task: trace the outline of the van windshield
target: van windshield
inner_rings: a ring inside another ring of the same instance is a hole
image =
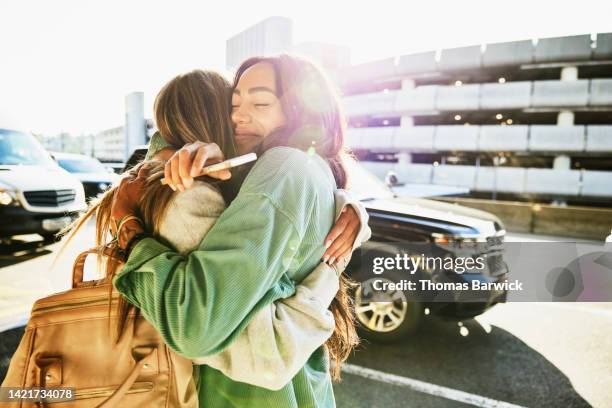
[[[54,163],[50,155],[36,139],[29,133],[0,129],[0,165],[46,165]]]
[[[69,172],[74,173],[104,173],[108,172],[102,163],[96,159],[91,158],[87,157],[81,158],[58,158],[58,164],[63,168]]]

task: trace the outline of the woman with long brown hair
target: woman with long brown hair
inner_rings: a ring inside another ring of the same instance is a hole
[[[232,116],[238,153],[256,150],[261,156],[241,180],[238,194],[197,248],[184,256],[148,235],[137,217],[137,203],[145,184],[144,176],[122,182],[113,202],[111,217],[124,227],[118,233],[118,244],[130,254],[127,263],[112,281],[118,291],[139,308],[160,331],[170,346],[185,356],[206,356],[223,350],[240,334],[259,310],[274,301],[292,295],[297,282],[301,282],[319,262],[326,249],[323,242],[335,219],[334,189],[346,186],[347,177],[343,165],[344,122],[335,93],[320,69],[308,61],[291,56],[247,60],[237,71],[232,98]],[[335,322],[334,333],[324,346],[318,348],[294,377],[280,390],[272,391],[231,380],[214,369],[203,366],[200,378],[200,405],[209,407],[222,406],[252,407],[335,406],[331,380],[339,377],[340,366],[357,342],[351,304],[347,292],[348,281],[344,277],[332,306]],[[165,175],[179,191],[193,186],[193,178],[204,163],[224,158],[217,146],[195,142],[180,149],[166,165]]]
[[[261,309],[237,338],[224,351],[192,360],[198,365],[206,365],[220,371],[233,380],[275,390],[283,387],[306,362],[310,355],[330,337],[334,330],[334,318],[327,310],[338,289],[342,266],[320,263],[296,288],[295,294],[285,299],[280,299]],[[219,189],[219,183],[198,181],[188,191],[174,192],[160,183],[164,170],[164,161],[153,160],[140,163],[128,172],[133,177],[143,168],[148,168],[148,175],[138,209],[145,228],[155,237],[169,244],[182,255],[195,249],[227,206]],[[165,143],[171,146],[180,146],[193,141],[214,142],[228,150],[232,148],[232,135],[223,122],[208,120],[223,114],[223,99],[230,85],[216,72],[196,70],[176,77],[164,86],[155,99],[154,117]],[[109,240],[111,234],[110,205],[117,188],[113,187],[104,194],[76,224],[80,225],[96,214],[96,245],[116,249],[116,242]],[[117,326],[117,342],[121,337],[131,305],[121,297],[119,301],[120,318]],[[104,271],[109,276],[114,276],[119,266],[111,258]]]

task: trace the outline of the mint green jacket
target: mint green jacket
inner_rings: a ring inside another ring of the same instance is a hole
[[[333,224],[335,213],[334,192],[336,185],[329,167],[321,157],[288,147],[277,147],[269,150],[260,157],[245,180],[238,195],[222,214],[196,250],[184,256],[152,238],[143,239],[134,248],[126,264],[113,280],[114,287],[129,301],[141,309],[142,313],[159,331],[170,348],[188,358],[196,358],[220,352],[243,330],[257,311],[278,299],[291,296],[295,291],[295,285],[318,265],[324,252],[323,241]],[[209,366],[200,366],[198,384],[200,407],[335,407],[327,354],[321,345],[292,380],[278,392],[234,381]]]

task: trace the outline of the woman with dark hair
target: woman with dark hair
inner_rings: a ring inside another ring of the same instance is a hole
[[[292,296],[297,282],[301,282],[317,265],[325,251],[324,241],[335,219],[334,190],[346,186],[346,174],[342,163],[344,122],[335,93],[320,69],[305,59],[284,55],[279,57],[251,59],[242,64],[236,75],[232,99],[232,117],[238,154],[256,150],[260,155],[258,160],[238,177],[239,192],[196,249],[183,256],[145,233],[142,224],[134,215],[145,177],[122,181],[111,209],[111,217],[125,227],[118,233],[119,245],[130,253],[127,263],[113,279],[114,286],[157,327],[169,345],[183,355],[193,358],[214,354],[226,348],[246,326],[261,308],[279,299]],[[330,380],[339,378],[340,367],[358,341],[354,326],[352,305],[346,292],[349,281],[344,276],[331,308],[335,319],[335,328],[331,338],[313,353],[301,370],[280,390],[274,391],[231,380],[212,367],[202,366],[199,379],[200,405],[208,407],[267,407],[336,406]],[[193,185],[193,178],[206,163],[222,160],[223,155],[218,146],[197,142],[187,145],[174,154],[166,166],[165,175],[175,189],[183,190]],[[346,254],[345,248],[337,248],[338,254]]]
[[[345,265],[329,265],[321,261],[296,287],[295,294],[287,298],[281,298],[262,308],[230,345],[221,352],[192,360],[194,364],[211,366],[233,380],[275,390],[282,388],[304,365],[314,351],[325,343],[334,332],[335,321],[329,307],[339,288],[340,277]],[[219,74],[213,71],[194,70],[177,76],[164,85],[154,101],[154,118],[165,145],[181,147],[195,141],[216,144],[228,152],[234,151],[233,131],[229,117],[230,111],[226,96],[230,95],[231,85]],[[174,191],[159,182],[164,174],[164,160],[146,160],[128,171],[127,176],[135,177],[143,166],[147,168],[147,179],[138,203],[138,214],[146,231],[182,254],[194,251],[227,206],[219,187],[223,182],[198,180],[187,191]],[[64,245],[69,245],[73,237],[86,222],[95,216],[96,226],[96,246],[116,250],[110,215],[112,202],[118,187],[114,186],[91,204],[89,209],[69,229],[72,233]],[[118,303],[117,335],[116,342],[120,341],[133,305],[121,296]],[[121,265],[111,258],[104,267],[105,276],[114,276]],[[345,199],[340,195],[337,199],[336,216]],[[227,116],[227,121],[218,120]]]

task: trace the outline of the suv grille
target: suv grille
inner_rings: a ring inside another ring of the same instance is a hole
[[[486,253],[487,257],[487,262],[490,272],[492,276],[496,276],[501,275],[507,272],[507,266],[504,260],[503,254],[504,250],[504,234],[499,236],[495,236],[487,237],[487,249]]]
[[[488,246],[491,247],[497,247],[503,245],[504,240],[504,236],[491,236],[486,238]]]
[[[507,267],[505,263],[503,258],[503,254],[499,252],[487,254],[487,264],[490,272],[492,276],[496,276],[501,275],[507,272]]]
[[[59,190],[37,191],[24,192],[24,196],[28,203],[33,206],[50,207],[57,207],[65,205],[75,201],[75,190],[68,190]]]

